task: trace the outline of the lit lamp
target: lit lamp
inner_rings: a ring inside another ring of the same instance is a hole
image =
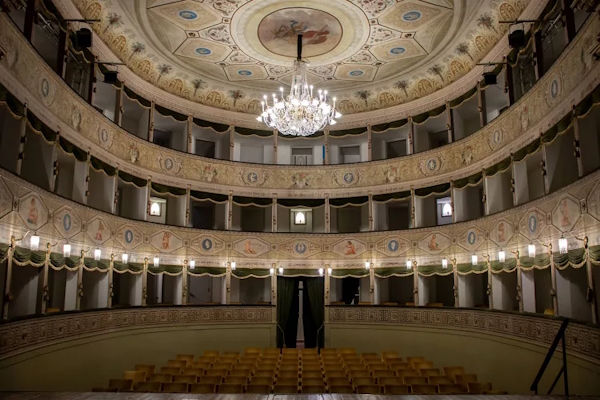
[[[322,276],[323,276],[324,272],[323,268],[319,268],[318,271],[319,275]]]
[[[278,271],[280,275],[283,275],[284,271],[283,267],[279,267]]]
[[[558,242],[559,246],[559,250],[560,254],[567,254],[568,252],[568,242],[566,238],[562,237],[561,237]]]
[[[159,267],[159,264],[160,262],[158,257],[154,257],[153,262],[154,267]]]
[[[368,261],[366,261],[365,264],[365,269],[368,270],[370,269],[371,263]]]
[[[442,268],[446,269],[448,266],[448,260],[445,258],[443,258],[442,261]]]
[[[528,253],[529,257],[535,257],[536,253],[536,246],[533,244],[529,244],[528,247]]]
[[[32,235],[30,238],[30,250],[32,251],[36,251],[39,249],[40,237],[36,235]]]
[[[195,260],[191,259],[189,262],[189,267],[190,269],[194,269],[195,267]]]
[[[63,256],[66,258],[70,257],[71,253],[71,245],[67,243],[63,245]]]
[[[472,265],[475,266],[476,266],[478,262],[478,258],[476,254],[473,254],[471,260],[472,258]]]
[[[411,269],[412,267],[412,262],[409,258],[406,262],[406,267],[407,269]]]
[[[94,252],[94,259],[95,261],[99,261],[101,258],[101,249],[95,249]]]
[[[273,275],[274,273],[274,268],[270,268],[269,273],[270,271],[270,275]]]
[[[128,255],[127,253],[123,253],[121,259],[122,259],[122,263],[126,264],[127,262],[128,264]]]
[[[501,250],[500,250],[498,254],[498,261],[504,263],[506,259],[505,256],[506,256],[505,251]]]
[[[236,270],[236,263],[237,262],[233,261],[231,263],[230,261],[230,266],[231,270]]]
[[[332,273],[332,269],[330,266],[328,269],[328,274],[331,275]]]

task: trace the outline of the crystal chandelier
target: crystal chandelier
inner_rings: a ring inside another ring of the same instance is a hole
[[[340,118],[341,114],[335,111],[335,96],[331,105],[328,100],[328,91],[318,90],[318,98],[313,96],[313,85],[308,86],[307,75],[307,69],[308,63],[301,58],[302,46],[302,35],[298,35],[298,57],[294,62],[294,79],[288,96],[284,96],[284,89],[280,87],[280,97],[273,93],[271,104],[265,94],[262,104],[263,111],[257,120],[285,135],[296,136],[309,136],[329,125],[337,124],[335,118]]]

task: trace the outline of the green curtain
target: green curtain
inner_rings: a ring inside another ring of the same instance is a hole
[[[64,152],[71,154],[80,162],[87,162],[87,156],[88,158],[87,152],[80,149],[67,140],[60,136],[59,141],[59,145]]]
[[[356,135],[360,135],[366,133],[367,131],[367,127],[365,126],[366,127],[362,127],[344,130],[332,131],[329,132],[329,136],[333,138],[340,138],[346,136],[352,135],[352,136]]]
[[[228,131],[229,129],[229,125],[215,123],[203,120],[196,118],[193,119],[193,124],[199,126],[197,127],[205,128],[209,128],[219,133],[224,133]]]
[[[278,276],[277,279],[277,347],[282,348],[290,343],[291,339],[287,336],[293,335],[295,340],[295,335],[287,328],[289,324],[294,298],[295,297],[298,303],[298,280],[293,278],[289,278]]]
[[[324,279],[321,277],[316,277],[312,278],[304,278],[304,294],[308,299],[316,333],[316,342],[314,346],[309,346],[313,343],[305,343],[305,347],[315,347],[320,348],[324,347]]]
[[[233,276],[239,279],[252,278],[270,278],[270,269],[250,268],[238,268],[232,271],[232,276]]]
[[[403,119],[397,121],[375,125],[371,126],[372,133],[382,133],[387,131],[387,130],[400,128],[408,123],[408,119]]]

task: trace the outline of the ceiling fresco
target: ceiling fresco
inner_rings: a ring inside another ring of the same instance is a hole
[[[340,112],[349,114],[396,106],[428,95],[459,79],[474,67],[504,35],[508,27],[497,21],[517,18],[531,0],[199,0],[72,0],[84,17],[101,19],[94,27],[95,32],[134,73],[163,90],[205,105],[259,115],[263,96],[291,83],[298,34],[303,34],[304,56],[309,62],[309,82],[337,96]]]

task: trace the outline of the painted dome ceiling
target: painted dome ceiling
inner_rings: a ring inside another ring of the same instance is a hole
[[[145,80],[169,92],[205,105],[246,113],[259,114],[261,97],[291,83],[298,34],[303,33],[304,57],[309,63],[309,82],[337,96],[340,111],[347,114],[368,111],[403,104],[430,94],[455,81],[474,67],[476,62],[484,57],[507,31],[507,25],[499,25],[498,20],[516,19],[531,0],[195,0],[72,0],[84,17],[103,20],[93,25],[96,33],[131,70]]]

